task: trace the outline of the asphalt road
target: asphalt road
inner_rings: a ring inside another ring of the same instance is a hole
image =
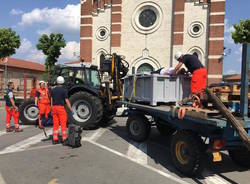
[[[4,126],[5,115],[4,111],[0,109],[0,184],[42,184],[46,183],[53,184],[96,184],[126,184],[130,183],[140,184],[187,183],[205,183],[209,184],[228,183],[249,183],[250,177],[250,171],[234,164],[228,156],[226,152],[223,155],[223,161],[219,163],[214,163],[208,158],[204,160],[205,166],[204,172],[197,178],[188,178],[182,175],[176,170],[171,162],[169,148],[170,137],[161,136],[154,127],[147,142],[139,143],[134,142],[128,139],[125,128],[126,118],[115,118],[115,120],[111,121],[109,126],[89,131],[83,131],[82,137],[82,147],[74,149],[60,145],[51,145],[51,140],[44,140],[45,138],[42,131],[32,125],[22,125],[25,131],[21,133],[5,133],[5,124]],[[46,131],[51,135],[51,128],[47,128]]]

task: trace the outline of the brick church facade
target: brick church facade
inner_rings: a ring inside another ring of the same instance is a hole
[[[178,51],[185,53],[197,53],[199,58],[208,69],[208,83],[220,82],[222,79],[222,58],[224,47],[224,30],[225,8],[225,0],[124,0],[81,0],[81,21],[80,44],[80,54],[86,61],[90,61],[94,64],[99,66],[99,64],[105,54],[114,52],[126,56],[126,60],[130,63],[130,72],[132,68],[137,72],[156,70],[164,66],[173,67],[178,63],[174,60],[174,54]]]

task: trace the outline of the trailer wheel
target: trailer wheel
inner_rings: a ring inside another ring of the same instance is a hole
[[[173,134],[173,133],[177,130],[171,127],[172,126],[167,125],[157,122],[156,121],[156,126],[158,131],[159,131],[161,135],[165,136],[169,136]]]
[[[128,117],[128,119],[126,125],[127,131],[130,138],[135,141],[140,142],[145,141],[148,137],[150,132],[151,126],[147,118],[143,115],[138,114],[134,114],[134,115]]]
[[[191,132],[185,131],[179,131],[181,132],[177,132],[173,137],[171,143],[171,156],[173,163],[177,169],[178,170],[182,173],[188,176],[192,176],[196,175],[200,172],[201,168],[201,159],[202,153],[201,149],[202,145],[201,144],[200,138]]]
[[[250,166],[250,151],[249,151],[244,147],[243,147],[239,149],[230,150],[228,151],[231,158],[235,163],[241,166],[249,168]]]

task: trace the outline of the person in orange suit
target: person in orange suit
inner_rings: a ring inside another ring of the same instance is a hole
[[[207,80],[207,70],[202,64],[198,58],[197,55],[185,54],[184,56],[181,52],[177,52],[175,55],[175,59],[180,62],[177,65],[174,70],[174,74],[178,74],[181,70],[182,65],[184,64],[188,70],[192,75],[191,86],[191,95],[198,94],[198,95],[202,95],[202,91],[206,88]]]
[[[54,144],[58,144],[59,142],[58,138],[59,130],[59,125],[61,125],[62,140],[64,145],[68,144],[67,143],[67,114],[66,110],[64,106],[66,104],[70,111],[72,112],[71,104],[70,103],[68,99],[68,93],[67,89],[62,86],[64,83],[64,79],[62,76],[58,76],[60,77],[57,77],[57,86],[52,89],[51,92],[52,113],[53,119],[53,138],[52,143]]]
[[[49,92],[44,81],[40,81],[39,84],[40,88],[37,90],[35,100],[35,105],[37,105],[39,109],[39,128],[43,129],[42,120],[44,118],[48,119],[48,114],[49,114],[51,110],[50,105],[50,97]]]
[[[11,127],[10,122],[12,117],[13,117],[15,126],[14,125],[15,132],[20,132],[24,131],[19,127],[19,114],[17,106],[15,104],[15,97],[13,93],[14,88],[14,84],[13,82],[9,82],[8,85],[8,89],[6,90],[4,98],[5,98],[6,106],[5,104],[6,116],[6,132],[11,132],[14,130]]]

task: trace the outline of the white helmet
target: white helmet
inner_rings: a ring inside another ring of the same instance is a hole
[[[175,58],[177,60],[179,60],[182,56],[183,55],[182,52],[178,51],[177,53],[176,51]]]
[[[45,81],[41,80],[40,82],[39,80],[39,85],[44,84],[45,84]]]
[[[57,84],[64,84],[65,80],[64,81],[64,77],[60,76],[58,76],[57,79]]]

